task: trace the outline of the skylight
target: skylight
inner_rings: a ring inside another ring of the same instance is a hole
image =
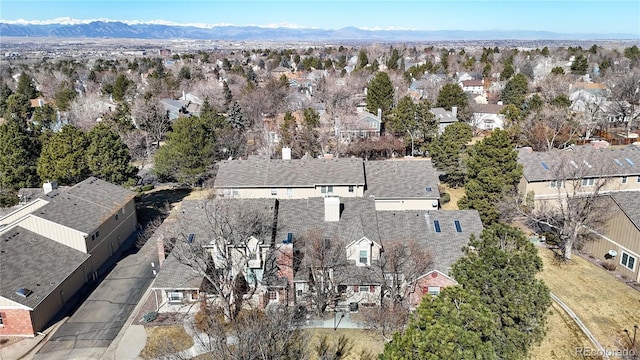
[[[618,166],[623,167],[624,167],[624,166],[620,160],[616,159],[614,159],[614,160]]]
[[[16,294],[24,298],[26,298],[33,293],[33,291],[27,288],[19,288],[16,292]]]
[[[629,165],[633,167],[634,166],[634,162],[632,160],[628,158],[624,158],[624,159]]]
[[[194,233],[190,233],[188,236],[188,243],[193,243],[194,239],[195,239],[195,235]]]
[[[435,232],[439,233],[441,232],[441,228],[438,220],[434,220],[433,222],[434,224]]]
[[[544,162],[541,162],[541,166],[546,170],[549,170],[549,166]]]
[[[454,223],[456,230],[458,233],[462,232],[462,228],[460,223],[459,220],[454,220]]]

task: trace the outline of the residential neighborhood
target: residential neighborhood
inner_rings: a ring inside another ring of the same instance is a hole
[[[72,47],[35,49],[28,43],[6,50],[0,69],[0,354],[13,358],[54,359],[192,358],[230,359],[263,352],[266,359],[396,359],[413,352],[434,358],[573,359],[572,349],[594,348],[601,352],[616,351],[625,359],[637,359],[635,334],[640,318],[640,57],[637,41],[512,42],[400,42],[290,43],[178,41],[139,42],[118,47],[106,39],[97,52],[94,40]],[[583,282],[593,281],[593,295],[613,288],[611,297],[586,295]]]

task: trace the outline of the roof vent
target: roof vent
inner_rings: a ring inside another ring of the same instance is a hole
[[[29,289],[25,288],[19,288],[16,292],[16,294],[24,298],[26,298],[33,293],[33,291]]]

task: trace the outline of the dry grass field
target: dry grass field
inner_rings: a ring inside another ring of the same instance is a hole
[[[177,325],[175,326],[165,326],[147,327],[147,342],[139,357],[146,359],[152,359],[160,357],[164,355],[181,351],[189,348],[194,345],[193,339],[187,334],[181,325]]]
[[[539,247],[539,254],[544,262],[544,270],[539,277],[545,282],[552,292],[571,308],[604,347],[609,350],[618,350],[622,348],[626,336],[624,329],[631,329],[636,324],[640,324],[640,292],[617,280],[605,270],[576,255],[567,263],[556,261],[551,250]],[[551,311],[548,334],[542,344],[533,350],[534,359],[566,359],[575,358],[575,346],[593,347],[571,320],[559,307],[554,306]]]
[[[344,359],[346,360],[353,360],[360,359],[360,355],[363,351],[366,352],[375,359],[383,351],[385,342],[381,336],[374,332],[369,330],[351,329],[339,329],[335,330],[331,329],[312,329],[312,340],[312,354],[311,358],[312,360],[316,359],[313,349],[320,339],[325,335],[330,341],[334,341],[343,335],[352,342],[353,346],[349,356]]]
[[[443,185],[442,191],[450,194],[450,201],[447,203],[441,205],[443,210],[458,210],[457,202],[464,196],[465,191],[464,187],[456,188],[451,188],[444,184]]]

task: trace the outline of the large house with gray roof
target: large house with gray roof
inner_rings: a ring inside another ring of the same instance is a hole
[[[58,189],[49,182],[45,184],[42,195],[10,213],[0,219],[0,251],[0,323],[0,335],[12,335],[31,336],[41,330],[83,284],[95,278],[101,265],[118,250],[120,246],[136,230],[137,220],[135,205],[135,193],[94,177],[91,177],[67,189]],[[14,262],[27,256],[19,242],[34,244],[30,250],[38,254],[37,261]]]
[[[415,300],[416,296],[439,292],[441,287],[455,284],[455,280],[448,277],[452,264],[463,255],[462,250],[471,235],[480,236],[482,224],[477,211],[407,210],[382,211],[377,209],[376,199],[372,197],[347,197],[327,196],[301,199],[225,199],[184,201],[175,224],[174,236],[180,244],[187,243],[191,237],[196,249],[199,245],[228,276],[243,276],[250,288],[254,305],[263,307],[272,302],[314,306],[311,300],[321,282],[333,290],[332,307],[347,308],[356,304],[364,306],[380,304],[385,279],[390,273],[381,274],[380,258],[385,248],[397,243],[413,242],[429,255],[423,261],[429,265],[421,278],[404,278],[403,274],[396,274],[402,281],[399,287]],[[162,266],[152,287],[158,294],[160,311],[175,311],[176,307],[188,308],[199,299],[215,297],[215,294],[207,294],[203,275],[193,271],[194,266],[183,266],[189,258],[173,249]],[[263,208],[273,216],[273,230],[266,232],[261,236],[247,235],[245,239],[223,242],[224,246],[220,246],[219,239],[212,238],[214,231],[207,229],[217,202],[226,202],[234,208]],[[318,251],[332,259],[320,259]],[[422,286],[416,291],[417,283]]]
[[[336,196],[342,198],[369,197],[375,199],[376,210],[434,210],[439,208],[440,193],[438,189],[439,181],[438,176],[429,159],[366,161],[360,158],[318,159],[314,158],[292,159],[277,159],[251,158],[247,160],[228,160],[220,163],[214,186],[217,196],[244,199],[306,199],[319,197]]]
[[[537,205],[540,201],[561,199],[569,194],[582,195],[592,194],[594,188],[599,187],[599,194],[623,191],[640,191],[640,146],[632,145],[622,148],[602,148],[592,145],[574,146],[561,150],[556,149],[546,152],[535,152],[528,148],[519,149],[518,161],[523,167],[523,176],[519,184],[519,192],[525,200],[528,196]]]

